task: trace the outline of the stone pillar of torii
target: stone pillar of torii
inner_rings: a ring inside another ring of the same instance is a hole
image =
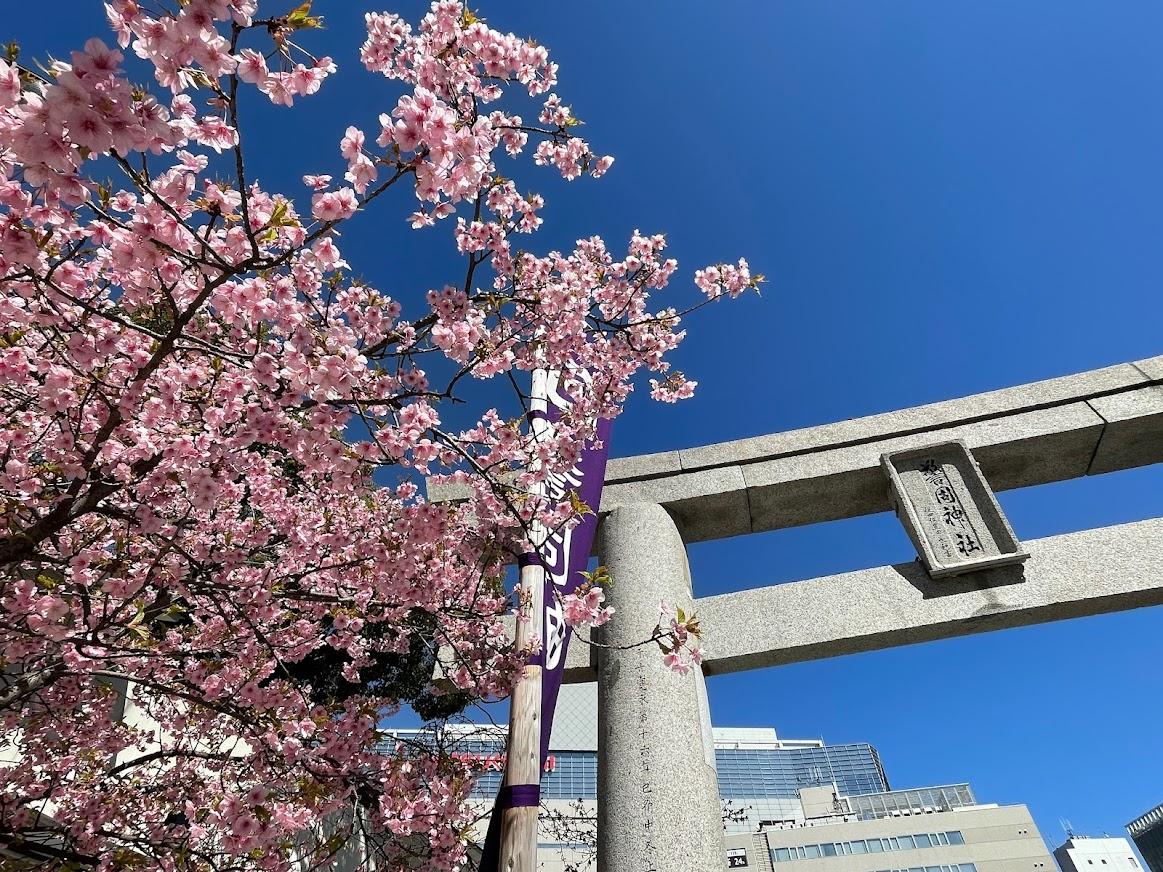
[[[698,668],[683,676],[664,667],[657,646],[636,644],[650,637],[659,619],[660,600],[688,611],[694,606],[685,546],[669,514],[658,504],[630,504],[611,512],[603,521],[598,548],[604,562],[619,578],[606,592],[618,618],[607,625],[601,641],[611,647],[597,649],[598,695],[598,774],[597,845],[599,869],[652,871],[725,868],[725,847],[705,679]]]
[[[602,630],[605,646],[571,645],[565,681],[599,683],[598,872],[718,872],[727,866],[704,677],[1041,622],[1163,604],[1163,517],[1021,542],[1007,522],[993,492],[1163,462],[1163,361],[1160,357],[861,419],[680,451],[610,461],[597,548],[615,583],[606,592],[619,617]],[[895,509],[918,552],[917,561],[695,599],[684,546],[688,543],[844,518]],[[651,636],[662,599],[698,613],[706,651],[702,669],[685,676],[666,670],[654,646],[626,647]],[[449,488],[430,488],[430,499],[454,499],[460,494]]]

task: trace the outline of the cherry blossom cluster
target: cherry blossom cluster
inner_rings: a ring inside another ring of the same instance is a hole
[[[657,401],[672,403],[692,397],[698,381],[688,380],[683,373],[678,371],[671,371],[664,380],[650,379],[651,397]]]
[[[733,299],[750,289],[756,289],[765,279],[760,275],[752,275],[747,261],[741,257],[736,265],[723,263],[695,271],[695,283],[711,300],[726,295]]]
[[[457,0],[438,0],[415,32],[395,14],[367,14],[368,36],[360,55],[368,70],[414,85],[414,93],[402,96],[393,110],[380,116],[381,131],[375,142],[379,147],[414,156],[417,198],[432,205],[412,217],[417,227],[452,214],[452,206],[479,190],[491,164],[492,152],[502,144],[511,157],[523,152],[531,132],[544,137],[537,149],[535,162],[556,166],[564,178],[573,179],[588,170],[596,177],[608,170],[614,159],[595,155],[586,141],[569,133],[578,122],[550,89],[556,84],[557,68],[542,45],[489,28]],[[496,111],[482,116],[480,108],[501,98],[506,84],[519,84],[532,96],[547,95],[539,119],[546,127],[526,126],[519,115]],[[443,58],[441,63],[432,63],[433,56]]]
[[[170,120],[170,111],[153,97],[135,95],[130,83],[119,74],[122,55],[95,38],[87,41],[84,50],[72,53],[72,64],[55,63],[52,80],[21,92],[17,68],[5,65],[0,101],[8,164],[21,166],[24,180],[32,187],[46,189],[67,204],[81,203],[88,195],[78,170],[87,158],[112,150],[124,156],[134,150],[158,153],[184,139],[180,126]]]
[[[307,3],[261,20],[255,0],[183,0],[172,5],[109,0],[106,12],[121,53],[95,37],[63,63],[0,62],[0,647],[0,760],[0,838],[52,839],[62,865],[170,870],[321,868],[352,841],[376,846],[378,868],[458,869],[465,856],[472,774],[462,760],[394,742],[379,725],[406,705],[439,713],[474,700],[506,696],[532,649],[515,651],[504,630],[506,564],[530,548],[531,529],[574,526],[587,507],[542,485],[571,468],[600,418],[616,417],[642,372],[656,373],[651,394],[668,402],[689,395],[695,384],[669,368],[687,309],[653,303],[678,269],[662,236],[634,233],[623,250],[594,237],[540,256],[512,239],[539,229],[544,200],[496,171],[497,152],[552,166],[565,178],[603,174],[611,164],[573,134],[577,119],[554,92],[557,70],[544,47],[489,27],[459,3],[437,0],[415,30],[395,15],[369,14],[362,62],[399,85],[372,140],[355,124],[340,134],[335,165],[302,168],[306,190],[275,192],[248,178],[239,84],[249,84],[282,106],[317,92],[336,67],[295,44],[318,24]],[[336,228],[382,206],[390,189],[413,191],[416,228],[448,217],[450,277],[441,287],[389,293],[354,278]],[[549,435],[535,439],[526,425],[528,373],[556,369],[569,405]],[[695,283],[709,296],[733,295],[759,282],[742,262],[701,270]],[[677,613],[663,633],[671,668],[697,663],[697,622]],[[591,584],[563,604],[572,623],[597,625],[611,618],[600,584]],[[419,476],[468,486],[464,504],[429,504],[418,490]],[[483,402],[470,386],[483,379],[519,386],[505,402]],[[511,91],[543,103],[532,125],[501,101]],[[450,403],[463,403],[472,413],[448,424]]]
[[[701,665],[704,655],[701,645],[701,631],[698,619],[693,613],[688,614],[680,607],[675,607],[662,600],[660,604],[660,620],[655,632],[656,641],[663,653],[663,662],[666,667],[682,675],[689,674],[692,668],[696,668]]]
[[[614,607],[604,606],[605,594],[601,587],[587,584],[581,586],[572,593],[563,596],[561,605],[564,618],[571,627],[576,630],[600,626],[608,622],[614,615]]]
[[[291,69],[282,71],[271,71],[264,55],[252,49],[244,49],[237,58],[239,80],[255,85],[259,91],[267,95],[273,103],[291,107],[296,96],[308,96],[316,93],[328,75],[336,72],[336,66],[330,57],[317,58],[309,66],[303,63],[295,63]]]

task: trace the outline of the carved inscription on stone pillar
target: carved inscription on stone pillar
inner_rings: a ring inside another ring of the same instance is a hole
[[[890,495],[897,513],[931,576],[937,578],[1023,561],[1029,556],[1021,547],[986,480],[964,442],[951,440],[922,448],[882,454],[882,466],[890,482]]]

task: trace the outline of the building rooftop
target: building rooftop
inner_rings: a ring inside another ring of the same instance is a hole
[[[831,800],[825,813],[810,814],[808,795],[825,788],[810,788],[799,793],[804,806],[802,816],[782,821],[772,822],[763,829],[795,829],[841,822],[927,815],[961,808],[984,807],[977,802],[969,784],[958,784],[860,794],[845,794],[832,788],[830,792]],[[818,800],[819,796],[814,796],[812,802]]]
[[[1090,842],[1096,843],[1104,841],[1116,841],[1125,843],[1125,838],[1120,836],[1112,836],[1108,834],[1097,836],[1071,833],[1063,844],[1063,847],[1069,846],[1073,846],[1077,843]]]
[[[1125,827],[1131,835],[1137,835],[1150,829],[1158,825],[1163,819],[1163,804],[1160,804],[1131,822]]]

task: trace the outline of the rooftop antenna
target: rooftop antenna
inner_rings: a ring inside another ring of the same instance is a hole
[[[1061,818],[1059,820],[1060,826],[1063,830],[1067,839],[1068,840],[1074,838],[1075,835],[1073,825],[1069,819]]]

